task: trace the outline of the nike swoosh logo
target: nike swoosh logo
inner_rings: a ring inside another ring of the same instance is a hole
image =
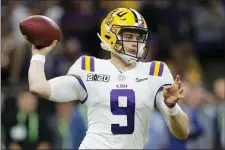
[[[136,80],[135,78],[136,82],[141,82],[149,79],[147,78],[141,78],[143,79],[136,78]]]

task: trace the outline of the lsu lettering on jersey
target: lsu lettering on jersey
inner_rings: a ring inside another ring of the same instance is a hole
[[[84,139],[80,147],[80,149],[131,149],[135,148],[138,149],[143,149],[145,143],[147,139],[149,123],[154,106],[157,93],[161,90],[163,85],[170,84],[174,82],[173,78],[166,64],[158,61],[154,61],[149,63],[137,62],[136,67],[123,73],[119,72],[109,60],[103,60],[88,56],[81,56],[69,70],[68,75],[73,75],[79,82],[86,94],[78,97],[81,97],[80,101],[87,106],[88,112],[88,130]]]

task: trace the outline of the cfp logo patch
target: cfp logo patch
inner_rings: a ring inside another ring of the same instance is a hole
[[[100,74],[96,74],[90,73],[88,74],[87,75],[87,81],[94,81],[105,82],[109,82],[110,78],[110,76],[108,75]]]

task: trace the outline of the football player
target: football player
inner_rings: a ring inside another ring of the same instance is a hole
[[[109,13],[106,18],[102,21],[100,35],[98,34],[101,41],[101,48],[111,52],[111,59],[105,60],[89,56],[81,56],[70,68],[67,75],[54,78],[50,80],[46,80],[44,69],[45,57],[56,45],[57,41],[54,41],[52,45],[41,49],[37,49],[32,45],[32,57],[29,70],[29,86],[32,93],[55,102],[65,102],[78,100],[83,104],[87,106],[88,112],[88,131],[79,149],[97,149],[101,148],[114,149],[143,149],[145,143],[147,139],[149,123],[153,109],[157,108],[164,117],[171,133],[179,139],[185,140],[188,136],[189,132],[189,120],[187,116],[176,102],[183,99],[183,90],[179,76],[174,80],[169,69],[165,63],[160,61],[154,61],[146,63],[137,61],[145,58],[148,52],[149,44],[149,31],[146,23],[142,15],[135,10],[130,8],[118,8]]]

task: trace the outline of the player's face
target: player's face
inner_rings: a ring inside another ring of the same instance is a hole
[[[128,32],[124,32],[122,35],[123,43],[123,45],[125,52],[129,54],[130,55],[136,56],[138,52],[137,52],[138,50],[139,42],[142,42],[144,37],[141,34],[137,33]]]

